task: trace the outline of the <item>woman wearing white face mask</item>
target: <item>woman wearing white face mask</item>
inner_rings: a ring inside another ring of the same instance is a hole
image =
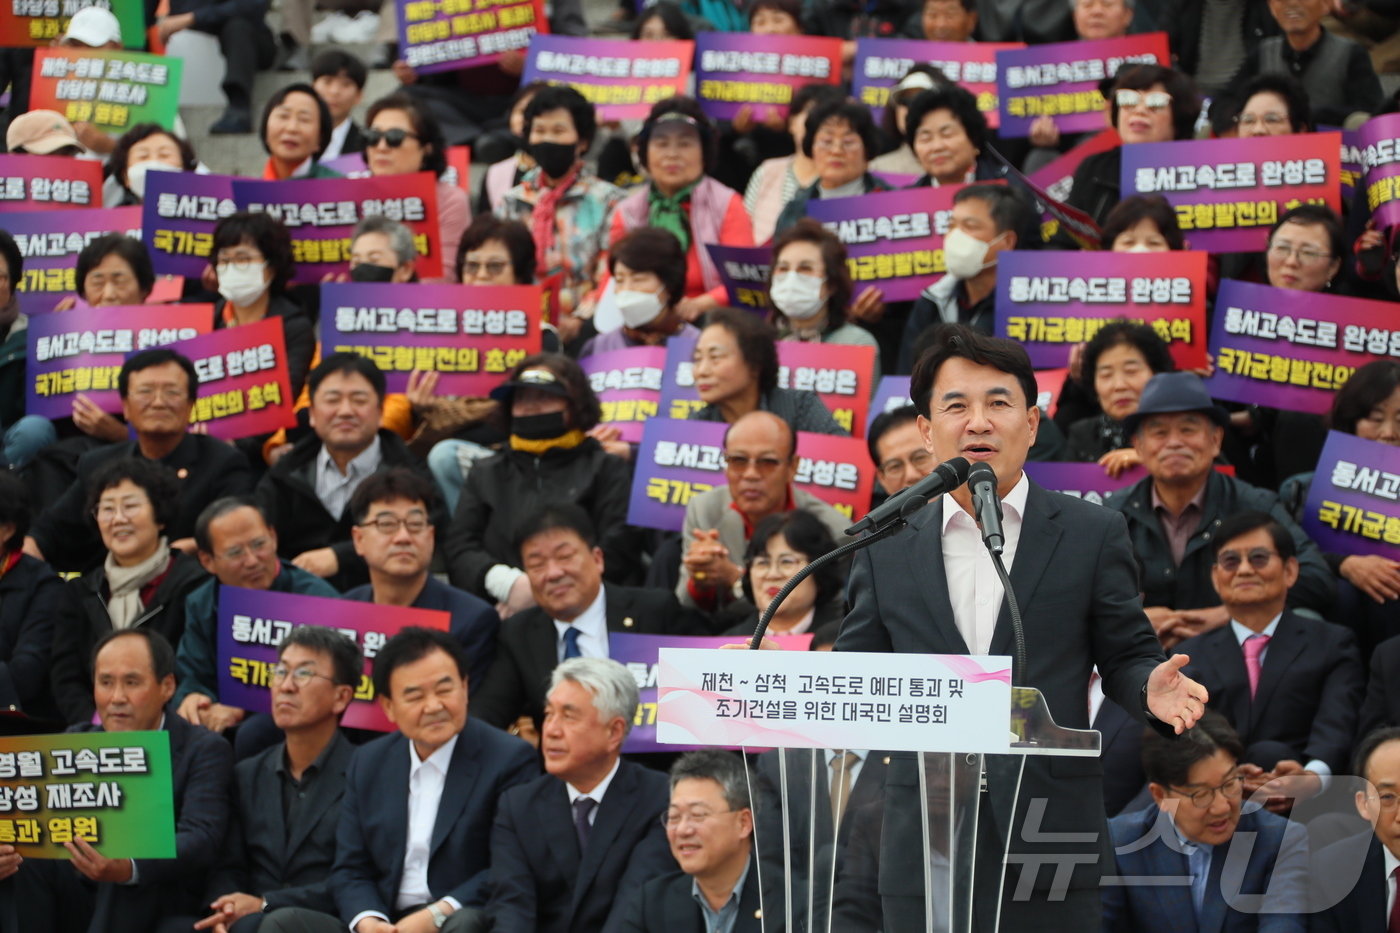
[[[804,217],[774,241],[769,290],[773,322],[781,339],[876,348],[872,385],[880,379],[878,342],[867,330],[846,320],[853,290],[849,274],[845,249],[837,237],[815,221]]]
[[[195,171],[197,164],[194,152],[189,142],[180,138],[156,123],[143,123],[131,128],[117,141],[108,163],[109,174],[121,187],[123,199],[112,207],[141,204],[145,197],[146,183],[149,173],[167,171]]]
[[[593,338],[583,346],[580,357],[638,346],[661,346],[672,336],[699,337],[699,330],[681,316],[677,306],[684,295],[686,276],[686,252],[672,232],[654,227],[640,227],[624,235],[613,245],[608,258],[608,267],[615,286],[615,301],[623,321],[623,326]]]

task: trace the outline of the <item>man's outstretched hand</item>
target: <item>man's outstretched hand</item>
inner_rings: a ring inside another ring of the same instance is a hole
[[[1180,672],[1190,659],[1185,655],[1179,654],[1171,657],[1157,666],[1149,677],[1147,685],[1147,708],[1159,720],[1173,727],[1177,735],[1194,726],[1204,712],[1210,695],[1205,687]]]

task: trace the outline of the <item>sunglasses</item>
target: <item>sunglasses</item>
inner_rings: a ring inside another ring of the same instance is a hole
[[[1156,91],[1144,93],[1136,90],[1120,89],[1115,92],[1115,98],[1117,105],[1120,109],[1129,109],[1140,106],[1144,106],[1148,109],[1154,111],[1161,111],[1170,107],[1172,99],[1169,93],[1161,91]]]
[[[1219,554],[1215,562],[1218,567],[1226,573],[1235,573],[1246,560],[1257,571],[1261,571],[1268,566],[1278,552],[1264,548],[1253,548],[1244,555],[1231,551],[1225,551]]]
[[[386,143],[389,148],[400,148],[407,139],[419,140],[418,136],[401,128],[393,128],[388,130],[369,129],[365,131],[364,136],[367,148],[372,148],[376,146],[382,141]]]

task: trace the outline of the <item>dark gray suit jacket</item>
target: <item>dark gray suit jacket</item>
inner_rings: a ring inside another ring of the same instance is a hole
[[[1040,689],[1058,726],[1088,729],[1086,692],[1092,666],[1098,665],[1106,695],[1144,722],[1143,690],[1150,673],[1164,656],[1142,608],[1132,552],[1122,516],[1108,509],[1046,490],[1031,481],[1019,542],[1010,576],[1024,619],[1027,671],[1016,671],[1016,682]],[[954,621],[942,555],[942,499],[915,514],[906,533],[857,553],[850,577],[848,600],[851,606],[835,650],[945,654],[970,653]],[[1013,814],[1008,793],[1013,756],[987,756],[991,817],[1002,831],[1013,826],[1011,856],[1054,867],[1067,856],[1079,858],[1070,881],[1071,888],[1097,888],[1102,865],[1109,865],[1100,762],[1092,757],[1025,757],[1024,774]],[[887,783],[918,792],[917,766],[913,755],[893,755]],[[1014,655],[1009,609],[1003,601],[990,648],[992,655]],[[884,850],[903,851],[890,834],[919,829],[887,799]],[[883,895],[921,895],[921,878],[909,878],[912,890],[889,890],[894,876],[881,879]],[[1036,891],[1046,891],[1055,872],[1043,866],[1036,876]],[[1027,824],[1028,805],[1035,800],[1045,800],[1039,821]],[[1027,834],[1056,841],[1026,841]]]

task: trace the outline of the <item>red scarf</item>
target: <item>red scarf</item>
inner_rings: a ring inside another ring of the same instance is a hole
[[[582,167],[582,162],[576,162],[569,172],[552,187],[548,188],[541,186],[539,195],[532,211],[532,231],[536,245],[537,265],[540,274],[546,273],[549,268],[546,258],[549,248],[554,244],[556,228],[556,213],[558,204],[576,181]],[[545,177],[542,168],[536,176],[537,184]]]

